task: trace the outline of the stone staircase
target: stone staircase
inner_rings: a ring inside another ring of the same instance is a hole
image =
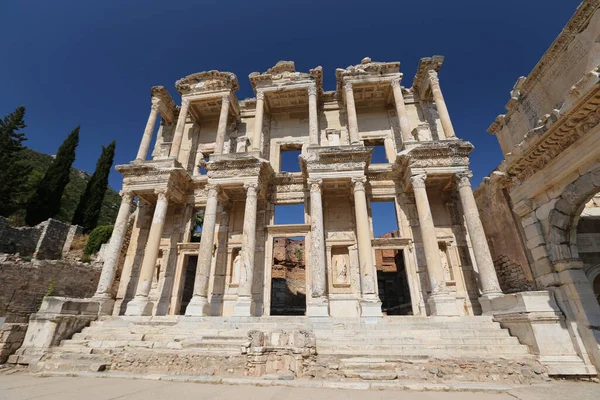
[[[380,376],[383,380],[389,373],[383,370],[391,366],[387,361],[437,359],[489,359],[534,360],[527,348],[489,317],[387,317],[373,320],[328,318],[314,319],[303,317],[202,317],[163,316],[159,317],[103,317],[51,350],[36,366],[36,370],[53,371],[101,371],[115,368],[118,360],[128,359],[132,366],[138,363],[141,371],[164,356],[169,364],[183,357],[198,357],[191,364],[204,362],[202,357],[237,359],[242,370],[245,364],[243,349],[249,343],[248,332],[256,329],[264,332],[304,330],[314,331],[318,356],[324,359],[354,359],[355,361],[340,362],[340,369],[344,369],[346,376],[367,379],[371,376]],[[146,358],[139,358],[142,353]]]

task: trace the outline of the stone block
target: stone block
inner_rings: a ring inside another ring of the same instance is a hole
[[[561,213],[561,212],[554,209],[550,211],[549,216],[549,222],[550,224],[559,228],[565,230],[570,226],[571,221],[571,217],[568,215]]]
[[[544,245],[541,245],[531,250],[532,258],[533,256],[534,261],[536,261],[542,258],[547,257],[548,257],[548,254]]]
[[[541,226],[537,223],[525,227],[525,234],[528,239],[533,238],[537,236],[543,235],[541,228]]]

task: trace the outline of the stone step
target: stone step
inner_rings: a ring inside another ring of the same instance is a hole
[[[35,368],[39,370],[54,371],[75,371],[98,372],[104,371],[111,364],[103,361],[87,360],[75,360],[55,359],[51,359],[39,363]]]
[[[514,337],[474,337],[454,338],[456,337],[446,338],[421,336],[413,337],[382,337],[358,336],[353,338],[349,337],[338,337],[333,336],[329,337],[317,337],[317,346],[323,345],[336,344],[342,345],[347,343],[354,344],[393,345],[397,344],[404,345],[428,345],[426,344],[454,346],[455,345],[520,345],[518,339]]]
[[[392,370],[388,371],[359,370],[352,369],[350,370],[340,370],[346,378],[358,378],[364,380],[393,380],[397,378],[397,372]]]
[[[464,329],[442,330],[435,329],[415,330],[376,330],[368,331],[350,330],[346,331],[336,330],[314,330],[316,337],[328,337],[333,334],[337,337],[348,337],[353,338],[365,334],[371,337],[407,337],[418,336],[462,338],[463,337],[511,337],[507,329],[492,328],[490,329]]]
[[[526,346],[516,345],[418,345],[382,345],[364,344],[360,343],[355,345],[324,345],[318,346],[317,350],[319,354],[345,355],[343,354],[354,355],[391,356],[404,355],[426,355],[436,357],[442,355],[448,358],[455,357],[480,357],[520,355],[530,355]]]

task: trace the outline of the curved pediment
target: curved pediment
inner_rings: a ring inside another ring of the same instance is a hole
[[[240,89],[236,75],[230,72],[222,72],[215,70],[193,73],[177,81],[175,85],[180,94],[192,94],[223,90],[227,89],[233,91]]]

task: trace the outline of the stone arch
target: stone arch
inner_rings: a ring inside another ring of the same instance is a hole
[[[586,272],[586,276],[587,276],[593,291],[594,295],[600,304],[600,264],[598,264]]]
[[[553,208],[550,212],[548,217],[549,225],[549,231],[547,241],[547,249],[551,260],[555,263],[562,261],[577,259],[578,257],[576,242],[576,230],[579,217],[585,205],[596,193],[600,192],[600,167],[581,176],[576,180],[565,187],[561,195],[555,203]]]

